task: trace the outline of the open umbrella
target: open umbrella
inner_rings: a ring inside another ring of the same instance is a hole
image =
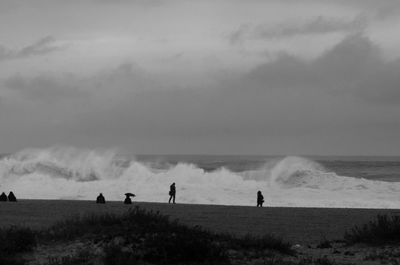
[[[130,196],[135,197],[136,195],[132,193],[124,193],[126,194],[124,195],[129,197]]]

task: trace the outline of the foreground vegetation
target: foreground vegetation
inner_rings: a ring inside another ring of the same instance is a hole
[[[28,251],[32,250],[35,245],[36,245],[35,234],[33,231],[28,228],[23,228],[12,227],[5,229],[0,229],[0,265],[11,265],[24,264],[22,259],[18,258],[19,254]]]
[[[369,223],[362,226],[356,226],[344,235],[346,241],[350,244],[359,243],[365,243],[373,245],[391,244],[400,243],[400,216],[378,215],[375,220],[370,221]]]
[[[144,264],[232,264],[232,260],[250,256],[254,258],[264,255],[266,251],[281,253],[285,255],[293,254],[290,244],[271,236],[258,237],[248,236],[240,238],[232,235],[212,233],[199,227],[188,227],[176,221],[171,221],[167,216],[141,209],[136,207],[121,215],[110,214],[92,215],[71,218],[57,223],[48,229],[41,231],[35,231],[12,228],[1,233],[6,237],[14,239],[15,244],[8,244],[8,239],[2,240],[4,253],[8,253],[7,259],[11,260],[18,253],[31,250],[35,244],[53,245],[62,242],[73,242],[77,240],[86,242],[85,249],[77,251],[75,255],[61,258],[49,259],[47,264],[93,264],[94,260],[101,258],[101,264],[111,265]],[[4,264],[23,264],[15,258],[12,263],[5,262]]]
[[[213,233],[197,226],[189,227],[156,212],[147,211],[136,207],[121,215],[109,214],[78,216],[61,221],[46,229],[38,231],[34,231],[28,228],[21,228],[13,227],[0,229],[0,265],[95,265],[119,265],[140,264],[145,265],[156,264],[233,264],[296,265],[328,265],[361,264],[365,261],[372,262],[385,262],[389,264],[400,264],[400,217],[395,216],[379,215],[376,219],[361,227],[356,226],[344,235],[344,241],[330,241],[324,238],[315,247],[295,245],[296,253],[290,244],[278,238],[268,235],[261,237],[248,236],[240,237],[228,234]],[[338,262],[335,255],[341,255],[347,257],[359,255],[358,261],[354,263]],[[373,246],[363,250],[352,245],[358,243],[366,243]],[[46,258],[29,258],[29,253],[40,253],[44,254]],[[320,253],[316,255],[311,253]]]

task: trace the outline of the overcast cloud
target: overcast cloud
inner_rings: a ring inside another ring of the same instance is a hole
[[[60,144],[90,147],[120,148],[126,152],[135,153],[276,154],[400,155],[400,88],[400,56],[399,17],[395,14],[378,18],[374,8],[381,10],[400,5],[390,1],[380,4],[371,1],[304,1],[300,4],[292,1],[238,1],[204,2],[192,4],[182,1],[156,1],[146,4],[141,1],[96,2],[90,1],[53,2],[42,0],[42,9],[34,8],[26,2],[6,7],[19,12],[8,12],[6,17],[18,25],[13,29],[0,25],[0,30],[10,37],[0,48],[0,152],[12,152],[25,147],[44,147]],[[57,15],[70,18],[71,24],[80,23],[82,27],[70,27],[67,22],[49,23]],[[25,19],[33,21],[26,28],[18,26]],[[46,10],[51,11],[48,19],[40,15]],[[36,38],[26,37],[27,30]],[[103,18],[106,12],[114,19]]]
[[[55,45],[55,39],[51,36],[47,36],[37,41],[30,45],[24,47],[20,49],[10,49],[4,46],[0,45],[0,61],[5,60],[9,60],[23,58],[38,55],[42,55],[63,49],[63,48]]]
[[[301,35],[322,34],[341,32],[349,33],[362,31],[366,26],[367,22],[365,17],[359,16],[350,21],[330,19],[320,16],[309,21],[303,22],[304,21],[297,22],[293,21],[271,27],[267,25],[256,25],[258,26],[241,25],[239,29],[231,33],[229,37],[232,44],[245,41],[247,39],[262,39],[285,38]]]

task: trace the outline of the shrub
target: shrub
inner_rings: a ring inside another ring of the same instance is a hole
[[[90,256],[88,256],[82,255],[85,253],[78,253],[77,255],[73,256],[57,257],[49,258],[48,263],[45,265],[86,265],[91,264],[90,261]]]
[[[12,254],[31,250],[35,246],[36,242],[35,237],[35,233],[31,229],[27,228],[18,228],[14,226],[4,229],[0,229],[0,253],[7,253]]]
[[[344,237],[347,243],[351,244],[358,243],[364,243],[376,245],[376,244],[395,243],[400,243],[400,216],[377,215],[376,220],[369,221],[369,223],[364,225],[360,227],[356,226],[349,231],[351,232],[346,232]]]
[[[16,254],[23,252],[32,250],[32,249],[36,244],[36,240],[35,233],[31,229],[27,228],[18,228],[14,226],[7,228],[0,228],[0,264],[15,265],[19,264],[23,264],[23,260],[19,259]]]
[[[163,215],[135,207],[120,216],[111,214],[78,216],[59,222],[42,233],[43,239],[62,240],[69,240],[80,237],[85,237],[95,241],[103,241],[109,243],[105,248],[105,256],[106,264],[128,264],[132,261],[144,261],[151,262],[155,264],[175,264],[195,262],[217,261],[222,265],[227,259],[224,250],[214,242],[214,235],[200,228],[191,228],[181,224],[176,221],[170,221],[168,217]],[[113,239],[120,238],[124,245],[113,244]]]
[[[286,242],[279,238],[271,235],[266,235],[259,237],[248,234],[243,237],[237,237],[233,235],[227,235],[221,236],[225,242],[230,248],[240,250],[238,249],[261,251],[266,250],[266,249],[278,251],[282,253],[291,255],[295,253],[291,246],[290,242]]]
[[[325,238],[324,237],[316,247],[317,248],[323,249],[328,248],[332,248],[332,245],[330,241]]]
[[[169,220],[168,216],[162,215],[158,212],[147,211],[136,207],[121,215],[110,214],[78,216],[58,223],[43,232],[41,236],[45,239],[56,240],[70,240],[83,237],[92,241],[105,243],[104,251],[106,264],[114,264],[112,265],[149,263],[156,264],[229,264],[228,249],[249,250],[253,251],[274,250],[287,254],[293,254],[289,244],[277,238],[268,235],[263,237],[248,236],[241,238],[230,235],[213,233],[198,227],[189,227],[178,222]]]
[[[69,240],[85,235],[104,233],[112,233],[118,227],[123,227],[124,225],[121,218],[114,214],[104,213],[106,214],[98,215],[92,214],[84,215],[83,217],[79,216],[72,217],[58,222],[46,230],[40,233],[41,237],[45,239],[62,240]]]

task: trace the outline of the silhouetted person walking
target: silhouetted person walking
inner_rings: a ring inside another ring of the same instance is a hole
[[[262,195],[261,191],[258,191],[257,194],[257,207],[263,207],[264,199],[263,195]]]
[[[171,198],[173,202],[175,205],[176,190],[175,183],[173,183],[170,185],[170,189],[169,193],[170,197],[169,199],[169,203],[171,203]]]
[[[0,196],[0,201],[7,201],[7,195],[3,192]]]
[[[101,204],[105,204],[105,199],[102,193],[100,193],[96,200],[96,203]]]
[[[8,200],[11,202],[17,202],[17,200],[15,196],[11,190],[8,196]]]

